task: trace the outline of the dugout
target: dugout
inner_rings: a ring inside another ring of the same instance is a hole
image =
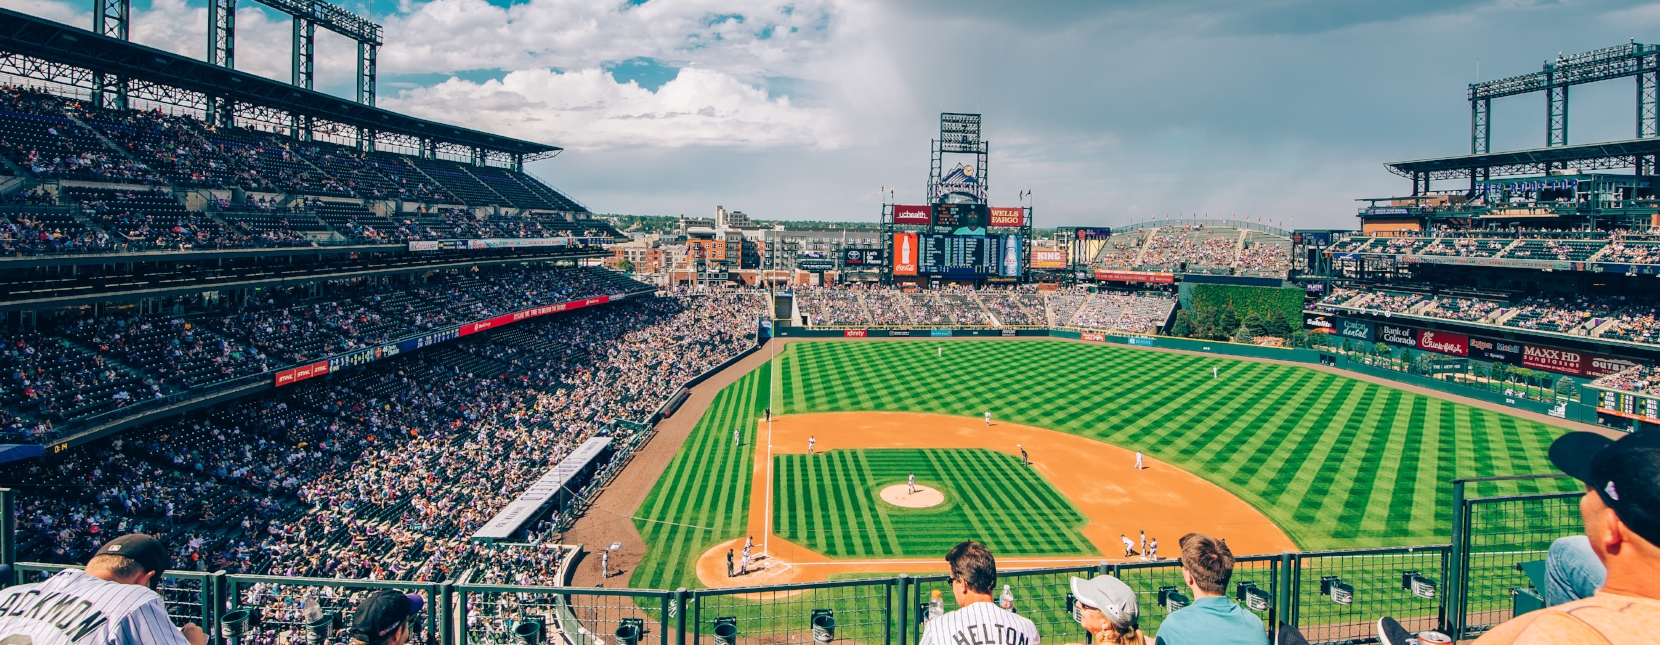
[[[511,541],[548,514],[562,510],[609,461],[614,453],[611,437],[596,437],[583,443],[531,485],[472,536],[472,542],[490,544],[500,541]]]

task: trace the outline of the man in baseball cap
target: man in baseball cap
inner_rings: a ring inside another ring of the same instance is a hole
[[[1076,602],[1074,616],[1092,637],[1092,643],[1099,645],[1143,645],[1148,641],[1139,629],[1139,610],[1136,594],[1127,584],[1115,577],[1102,576],[1091,579],[1072,577],[1070,582],[1071,590]]]
[[[84,569],[63,569],[43,582],[11,587],[0,593],[0,641],[31,643],[35,645],[132,645],[204,645],[208,638],[194,622],[178,628],[169,620],[163,600],[153,589],[168,566],[167,550],[156,538],[141,534],[130,534],[113,539],[100,547]]]
[[[372,593],[359,604],[353,615],[351,630],[352,642],[368,645],[402,645],[409,640],[412,630],[411,623],[418,619],[425,600],[420,596],[389,589],[382,589]]]
[[[1615,440],[1590,432],[1573,432],[1558,438],[1549,449],[1550,460],[1558,469],[1582,482],[1587,489],[1579,504],[1589,543],[1607,570],[1606,580],[1593,596],[1521,615],[1493,629],[1478,640],[1478,645],[1503,645],[1513,643],[1650,643],[1660,631],[1660,535],[1660,432],[1638,432]]]

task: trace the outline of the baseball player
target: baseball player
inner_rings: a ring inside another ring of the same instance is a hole
[[[1144,530],[1140,530],[1140,552],[1142,556],[1145,560],[1148,552],[1148,539]]]
[[[733,434],[734,442],[734,447],[737,447],[741,445],[741,430],[735,429]]]
[[[1125,553],[1124,554],[1124,558],[1129,558],[1133,552],[1134,543],[1127,535],[1121,534],[1121,540],[1123,544]]]
[[[747,575],[751,557],[751,547],[746,543],[741,554],[740,575]]]
[[[770,420],[771,412],[770,407],[764,408],[764,420],[770,424]]]
[[[816,436],[810,436],[808,444],[808,449],[807,454],[812,456],[815,452]]]
[[[606,550],[602,552],[601,566],[602,572],[602,579],[608,579],[609,575],[608,555],[610,551]]]
[[[1143,457],[1142,453],[1138,451],[1135,456],[1135,469],[1140,470],[1144,469],[1143,461]]]
[[[1017,444],[1017,449],[1019,449],[1022,456],[1022,466],[1030,466],[1029,456],[1026,450],[1019,444]]]
[[[1219,378],[1219,371],[1218,367],[1213,366],[1213,379]]]
[[[914,472],[908,476],[908,486],[909,494],[915,494],[916,492],[915,479]]]
[[[734,571],[734,550],[729,547],[726,557],[726,575],[728,578],[733,577]]]
[[[166,547],[149,535],[129,534],[106,542],[87,564],[85,570],[66,569],[39,583],[14,586],[0,592],[0,638],[3,642],[48,645],[205,645],[209,638],[194,622],[177,629],[171,623],[161,596],[152,590],[169,564]]]
[[[1153,560],[1157,560],[1158,558],[1157,552],[1158,546],[1158,540],[1155,538],[1150,541],[1147,554],[1148,559]]]
[[[942,357],[943,355],[943,347],[937,347],[937,357]]]
[[[752,547],[753,543],[753,536],[747,536],[743,548],[746,552]]]
[[[977,542],[964,542],[955,546],[945,558],[950,568],[952,593],[959,608],[926,621],[923,634],[917,645],[954,645],[964,643],[975,643],[1005,645],[1040,645],[1040,636],[1032,621],[999,606],[992,594],[996,584],[995,558],[985,546]]]
[[[988,428],[991,424],[991,413],[988,411],[984,413],[985,424]]]

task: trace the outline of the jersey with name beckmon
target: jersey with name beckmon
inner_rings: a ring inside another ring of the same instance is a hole
[[[978,602],[948,613],[927,622],[919,645],[1039,645],[1040,637],[1034,623],[1028,619],[1006,610],[991,602]]]
[[[12,587],[0,592],[0,641],[12,645],[188,645],[182,634],[169,620],[161,596],[143,586],[104,581],[74,568],[60,572],[40,583]]]

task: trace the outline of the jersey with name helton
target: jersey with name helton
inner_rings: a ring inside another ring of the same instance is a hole
[[[918,645],[1040,645],[1039,634],[1032,621],[990,602],[977,602],[928,621]]]
[[[143,586],[106,581],[76,569],[61,571],[40,583],[16,586],[0,591],[0,643],[7,645],[188,645],[182,634],[170,621],[161,597],[154,591]]]

